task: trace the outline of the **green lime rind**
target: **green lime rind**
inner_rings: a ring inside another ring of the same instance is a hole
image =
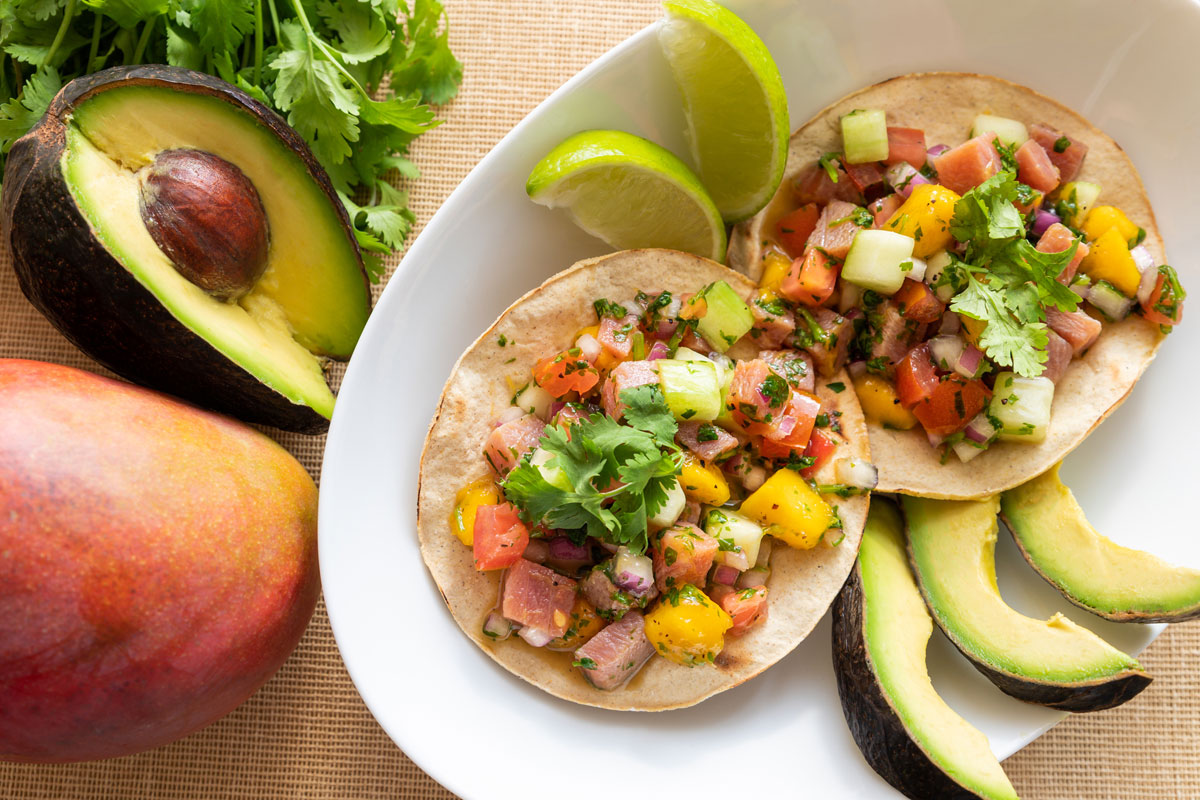
[[[752,216],[767,204],[781,183],[786,165],[790,125],[786,92],[780,72],[762,39],[740,18],[712,0],[670,0],[664,3],[668,16],[659,29],[659,39],[683,96],[693,159],[699,174],[726,221],[732,224]]]
[[[658,247],[693,253],[718,261],[724,260],[727,238],[721,214],[698,177],[682,160],[661,146],[633,134],[611,130],[592,130],[575,134],[554,147],[531,171],[525,189],[533,201],[552,208],[566,208],[581,228],[619,250]]]

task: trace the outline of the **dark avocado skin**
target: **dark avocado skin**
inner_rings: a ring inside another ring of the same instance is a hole
[[[981,797],[950,778],[909,735],[902,721],[882,691],[866,648],[864,629],[864,599],[859,567],[857,563],[833,604],[833,659],[843,713],[854,740],[870,766],[893,787],[913,800],[930,800],[935,797],[956,800]]]
[[[302,159],[312,179],[320,186],[341,217],[348,241],[362,261],[345,211],[325,173],[302,140],[279,116],[231,85],[207,75],[171,66],[115,67],[71,81],[55,98],[40,123],[13,145],[5,172],[2,211],[3,235],[11,244],[18,281],[26,297],[75,345],[108,368],[130,380],[247,421],[312,435],[326,431],[329,421],[309,407],[296,404],[264,384],[181,323],[93,237],[89,225],[72,198],[61,169],[65,140],[65,119],[75,105],[94,93],[121,86],[138,85],[165,87],[217,97],[249,112]]]
[[[1128,610],[1111,612],[1098,609],[1087,604],[1073,596],[1068,588],[1055,582],[1043,572],[1024,547],[1021,540],[1014,531],[1007,515],[1001,512],[1001,517],[1023,557],[1036,573],[1057,590],[1071,603],[1095,615],[1111,621],[1123,623],[1175,623],[1200,618],[1200,606],[1160,613],[1149,611]]]
[[[1014,674],[981,661],[965,647],[946,626],[930,602],[924,578],[913,556],[910,539],[906,547],[910,565],[932,618],[947,637],[975,668],[1006,694],[1022,701],[1066,711],[1079,712],[1100,711],[1118,706],[1131,699],[1148,686],[1152,679],[1147,673],[1139,670],[1127,670],[1118,674],[1085,682],[1059,683]]]

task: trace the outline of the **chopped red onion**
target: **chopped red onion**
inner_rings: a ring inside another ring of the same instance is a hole
[[[544,563],[549,554],[549,544],[545,539],[537,538],[531,538],[523,554],[524,558],[539,564]]]
[[[844,319],[853,321],[854,320],[864,316],[863,310],[859,307],[855,307],[844,313],[841,315]]]
[[[742,484],[745,490],[752,492],[760,488],[766,480],[767,476],[766,469],[761,466],[751,466],[742,476]]]
[[[545,631],[527,626],[524,626],[518,631],[518,635],[528,644],[533,647],[543,647],[551,641],[554,637]]]
[[[723,565],[731,567],[739,572],[748,569],[750,565],[746,554],[742,549],[723,551],[718,554],[721,557]]]
[[[675,333],[678,326],[678,315],[682,307],[682,302],[678,295],[673,295],[670,303],[664,308],[658,310],[659,320],[657,327],[653,334],[656,338],[669,338]]]
[[[926,260],[915,257],[910,258],[913,267],[905,274],[905,279],[912,280],[919,282],[923,282],[928,268]]]
[[[575,544],[569,537],[559,536],[548,540],[548,555],[557,560],[585,560],[591,557],[590,548],[585,544]]]
[[[566,405],[566,403],[562,401],[556,401],[551,404],[549,413],[550,415],[550,419],[553,420],[557,415]]]
[[[874,489],[878,483],[878,470],[871,462],[862,459],[852,458],[841,458],[835,464],[835,473],[839,482],[849,486],[867,490]]]
[[[889,167],[885,172],[885,179],[890,187],[896,192],[906,197],[911,193],[912,182],[919,173],[912,165],[905,161],[901,161]]]
[[[960,460],[965,463],[980,455],[986,448],[980,447],[969,441],[962,440],[955,443],[952,447],[953,450]]]
[[[719,565],[713,570],[712,583],[721,584],[728,586],[733,586],[740,576],[740,571],[728,565]]]
[[[844,314],[854,308],[858,307],[861,300],[862,290],[855,285],[845,281],[841,282],[838,307],[840,312]]]
[[[635,554],[623,546],[618,548],[613,564],[614,583],[620,588],[627,591],[636,596],[642,596],[649,592],[654,585],[653,561],[648,556]]]
[[[974,418],[968,424],[964,430],[964,436],[971,441],[977,443],[982,444],[991,440],[996,435],[996,429],[985,412],[982,412]]]
[[[927,149],[927,155],[931,158],[939,156],[951,148],[947,145],[943,144],[936,144]]]
[[[492,639],[499,641],[507,639],[511,635],[513,628],[512,623],[497,611],[492,611],[488,615],[483,626],[483,633]]]
[[[599,357],[602,351],[602,347],[598,340],[590,334],[582,334],[576,341],[574,345],[580,349],[582,357],[590,363],[594,363]]]
[[[961,319],[957,313],[946,313],[942,317],[938,333],[942,335],[950,335],[957,334],[961,329]]]
[[[931,447],[936,448],[940,447],[944,441],[945,437],[932,433],[926,432],[927,439]]]
[[[938,335],[929,340],[931,358],[935,365],[943,369],[950,370],[955,369],[964,351],[966,344],[963,337],[956,335]]]
[[[1136,295],[1138,301],[1145,306],[1149,304],[1150,298],[1157,283],[1158,270],[1152,267],[1148,268],[1143,271]]]
[[[1139,271],[1143,273],[1147,270],[1154,268],[1156,266],[1154,258],[1148,249],[1144,244],[1140,244],[1130,250],[1130,254],[1134,261]]]
[[[866,362],[861,360],[848,363],[847,370],[852,378],[858,378],[865,374],[867,370]]]
[[[511,406],[497,416],[493,423],[493,427],[498,427],[509,422],[515,421],[526,415],[526,410],[516,406]]]
[[[650,361],[668,358],[670,353],[670,348],[664,341],[655,341],[646,356],[646,360]]]
[[[774,540],[773,538],[764,536],[760,542],[758,556],[756,560],[755,567],[764,568],[768,568]]]
[[[1071,291],[1079,296],[1081,300],[1088,300],[1091,290],[1091,285],[1082,283],[1073,283],[1068,287]]]
[[[754,588],[762,586],[765,586],[770,574],[770,567],[757,567],[757,566],[741,573],[738,578],[735,586],[740,589]]]
[[[1040,238],[1051,225],[1061,222],[1061,219],[1053,212],[1043,209],[1038,209],[1035,214],[1034,220],[1030,231],[1036,236]]]
[[[962,351],[958,359],[954,365],[954,370],[959,374],[967,378],[974,378],[978,373],[983,360],[983,353],[975,347],[971,345],[967,345]]]
[[[1132,308],[1134,298],[1126,297],[1114,288],[1100,287],[1093,286],[1087,298],[1090,303],[1112,320],[1118,321],[1125,318]]]

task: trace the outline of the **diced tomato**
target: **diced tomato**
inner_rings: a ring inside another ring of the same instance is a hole
[[[936,159],[935,166],[938,176],[938,183],[961,195],[980,184],[1000,171],[1001,163],[999,155],[991,142],[995,134],[985,133],[971,139],[956,147],[944,152]]]
[[[1181,320],[1183,299],[1177,296],[1165,279],[1164,275],[1160,273],[1157,278],[1155,285],[1146,302],[1142,304],[1142,313],[1145,319],[1155,324],[1173,326]]]
[[[853,239],[861,228],[855,222],[854,213],[859,207],[852,203],[834,200],[824,208],[807,243],[808,246],[823,249],[829,256],[840,260],[846,257]]]
[[[819,429],[815,429],[812,434],[802,456],[814,458],[813,464],[801,470],[801,475],[806,478],[814,478],[816,474],[829,460],[836,451],[838,446],[837,441]]]
[[[820,212],[819,206],[815,203],[807,203],[781,217],[777,223],[776,230],[778,241],[790,257],[796,258],[803,254],[808,239],[816,225]]]
[[[1054,190],[1059,184],[1059,171],[1044,150],[1035,140],[1031,139],[1025,142],[1016,152],[1015,156],[1018,164],[1018,179],[1039,192],[1048,193]]]
[[[1064,183],[1071,181],[1075,178],[1088,151],[1088,146],[1081,141],[1065,135],[1060,131],[1041,123],[1037,123],[1029,127],[1030,137],[1043,148],[1050,160],[1059,171],[1059,180]]]
[[[556,398],[560,398],[573,391],[583,394],[591,390],[599,381],[599,372],[575,349],[564,351],[555,356],[545,358],[536,363],[533,373],[535,382]]]
[[[913,406],[912,411],[928,433],[938,436],[946,436],[960,431],[978,414],[983,410],[991,396],[991,391],[980,379],[968,379],[956,374],[942,377],[928,398]]]
[[[628,358],[631,352],[634,334],[639,330],[639,318],[631,314],[619,320],[604,316],[600,323],[597,338],[606,353],[618,361]]]
[[[476,511],[474,530],[473,552],[475,568],[481,571],[506,568],[520,560],[529,542],[529,530],[519,518],[516,508],[509,503],[479,506]]]
[[[903,406],[909,408],[931,397],[939,382],[935,367],[932,360],[928,342],[911,349],[897,367],[895,379],[897,394]]]
[[[1102,323],[1089,315],[1081,308],[1071,312],[1064,312],[1054,308],[1046,308],[1046,320],[1048,327],[1071,345],[1076,356],[1081,354],[1096,341],[1102,329]]]
[[[869,204],[868,209],[874,216],[874,228],[882,228],[885,223],[893,216],[896,211],[903,203],[904,199],[901,195],[893,193],[880,198]]]
[[[911,280],[906,279],[893,297],[901,315],[908,319],[921,323],[931,323],[940,319],[945,310],[945,304],[940,301],[935,294],[923,281]]]
[[[812,306],[817,306],[826,302],[835,289],[840,267],[816,247],[809,247],[801,258],[796,259],[792,264],[780,287],[780,292],[790,300]]]
[[[767,619],[768,610],[767,601],[767,590],[764,586],[742,589],[719,585],[713,587],[709,595],[732,618],[733,624],[725,635],[739,636]]]
[[[927,155],[924,130],[919,129],[895,127],[888,126],[887,131],[889,152],[885,163],[891,165],[904,161],[919,170],[926,163]]]
[[[1047,228],[1039,239],[1036,248],[1039,252],[1056,253],[1067,251],[1073,242],[1079,242],[1075,255],[1059,276],[1057,280],[1065,285],[1071,282],[1082,260],[1089,252],[1088,246],[1074,235],[1069,228],[1060,223],[1054,223]]]
[[[499,475],[506,475],[524,454],[535,448],[544,433],[545,422],[533,415],[528,414],[517,419],[505,423],[492,430],[485,444],[484,453],[486,460]]]
[[[873,197],[879,194],[884,181],[884,173],[877,163],[871,162],[856,164],[849,164],[845,165],[847,176],[858,192],[866,196]]]
[[[567,629],[577,594],[577,582],[556,572],[549,568],[519,557],[505,575],[501,598],[501,614],[509,620],[547,633],[552,637],[561,637]]]
[[[694,525],[683,523],[660,531],[653,536],[652,547],[653,568],[657,588],[665,593],[674,588],[679,588],[689,583],[703,588],[719,546],[717,539]]]

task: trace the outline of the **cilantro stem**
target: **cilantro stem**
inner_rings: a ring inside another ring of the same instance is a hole
[[[143,56],[149,41],[150,35],[154,28],[158,17],[154,16],[147,20],[140,36],[137,42],[132,58],[132,63],[135,65],[141,64]],[[68,1],[73,3],[73,0]]]
[[[264,45],[264,24],[262,0],[256,0],[255,5],[254,57],[254,81],[255,85],[261,85],[261,73]]]
[[[99,52],[99,45],[102,31],[103,15],[98,12],[94,12],[94,20],[92,36],[86,68],[90,71],[94,69],[94,64]]]
[[[45,67],[50,65],[53,58],[63,41],[73,19],[75,12],[76,0],[67,0],[63,18],[54,38],[40,66]]]
[[[315,32],[308,19],[300,0],[290,0],[291,5],[296,13],[299,21],[307,36],[309,55],[313,56],[312,49],[314,44],[322,53],[359,93],[365,99],[369,102],[373,102],[373,98],[366,91],[356,78],[345,68],[339,59],[335,57],[336,50],[323,41]]]

